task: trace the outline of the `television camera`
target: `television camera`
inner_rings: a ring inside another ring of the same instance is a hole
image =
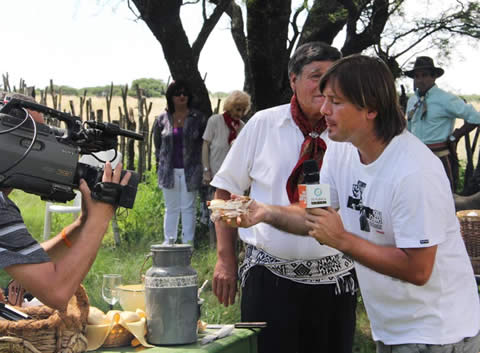
[[[135,198],[139,181],[139,175],[132,171],[128,185],[122,186],[118,184],[102,182],[103,168],[79,162],[79,156],[114,149],[116,159],[117,137],[122,136],[143,141],[143,136],[134,132],[122,129],[116,124],[91,121],[82,122],[80,118],[45,106],[34,102],[16,98],[12,98],[3,102],[0,106],[0,188],[16,188],[39,196],[44,200],[59,202],[67,202],[75,197],[74,189],[78,189],[81,178],[85,179],[92,192],[92,198],[118,206],[132,208]],[[57,119],[65,123],[66,128],[63,129],[35,122],[27,110],[33,110]],[[122,170],[122,177],[127,172]]]

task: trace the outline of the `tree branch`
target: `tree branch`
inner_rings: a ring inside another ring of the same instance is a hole
[[[215,8],[212,14],[209,18],[205,20],[201,29],[197,37],[192,46],[193,55],[197,63],[199,58],[200,53],[204,46],[210,34],[218,22],[225,10],[232,0],[220,0],[218,4]],[[204,12],[204,18],[206,18],[206,13]],[[205,7],[202,8],[205,12]]]

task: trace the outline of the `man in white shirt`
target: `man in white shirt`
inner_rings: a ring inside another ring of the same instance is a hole
[[[351,353],[355,324],[356,294],[352,260],[333,248],[321,245],[312,238],[301,238],[265,224],[259,224],[251,228],[240,230],[240,237],[246,244],[246,257],[239,270],[242,287],[241,309],[243,321],[266,321],[269,326],[261,331],[258,342],[259,353],[271,352],[280,353],[302,352]],[[250,197],[278,205],[287,205],[298,201],[297,184],[301,183],[303,160],[315,158],[320,168],[326,147],[325,120],[319,110],[324,100],[317,87],[322,74],[342,55],[334,48],[321,42],[311,42],[298,48],[289,63],[290,84],[294,93],[290,104],[279,106],[259,112],[253,116],[241,131],[211,185],[217,188],[216,198],[229,199],[231,193],[242,194],[250,187]],[[235,243],[238,235],[236,230],[217,221],[217,262],[214,273],[213,290],[220,302],[227,306],[234,302],[237,288],[237,258],[235,252]]]
[[[356,55],[337,61],[320,80],[320,90],[325,97],[321,110],[325,116],[330,143],[325,158],[325,166],[321,171],[321,183],[330,184],[332,207],[312,209],[307,213],[297,206],[282,207],[253,203],[249,215],[242,220],[242,227],[264,222],[297,234],[309,234],[319,242],[341,251],[354,259],[362,296],[372,328],[372,335],[377,344],[377,353],[395,352],[478,353],[480,349],[480,304],[472,268],[461,236],[448,179],[438,158],[417,138],[405,129],[406,123],[399,105],[393,77],[386,65],[378,58]],[[341,217],[333,208],[340,208]]]

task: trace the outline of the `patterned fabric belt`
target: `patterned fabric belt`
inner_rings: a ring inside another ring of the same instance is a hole
[[[354,261],[347,256],[341,253],[334,255],[326,256],[318,259],[304,260],[287,260],[278,258],[252,245],[246,244],[245,258],[238,270],[242,288],[244,286],[250,269],[256,265],[264,266],[274,274],[280,277],[288,279],[298,283],[314,285],[328,284],[332,284],[336,285],[335,294],[340,294],[349,293],[354,294],[358,286],[354,270]]]

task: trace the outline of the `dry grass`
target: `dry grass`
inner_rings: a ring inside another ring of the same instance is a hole
[[[147,98],[147,106],[152,102],[152,108],[149,117],[149,125],[151,125],[156,117],[165,111],[166,103],[166,99],[163,97],[159,98]],[[59,106],[59,110],[70,112],[70,101],[73,102],[76,115],[80,116],[80,97],[74,96],[63,96]],[[92,111],[103,110],[104,121],[107,121],[107,103],[105,97],[90,96],[86,98],[92,100]],[[123,102],[122,97],[113,95],[111,105],[111,120],[119,120],[120,115],[119,108],[120,107],[123,113]],[[133,107],[135,120],[138,120],[138,100],[134,97],[127,97],[127,105],[129,109]],[[47,98],[47,104],[49,107],[53,107],[52,99],[50,95]],[[86,120],[85,114],[86,108],[84,105],[82,119]]]
[[[155,117],[164,112],[166,107],[166,99],[163,97],[160,98],[157,97],[153,98],[147,98],[147,106],[152,102],[152,108],[149,117],[149,127],[154,122]],[[62,99],[60,103],[60,110],[70,112],[70,101],[73,102],[76,115],[80,116],[80,97],[74,96],[62,96]],[[86,99],[91,99],[93,111],[103,110],[104,121],[107,121],[107,103],[105,97],[90,96]],[[119,108],[120,107],[123,113],[123,102],[122,97],[113,95],[111,105],[111,120],[119,120],[120,115]],[[138,121],[138,100],[134,97],[127,97],[127,105],[129,109],[133,107],[135,120]],[[218,97],[212,95],[211,99],[212,105],[212,110],[215,109],[218,103]],[[52,98],[49,94],[47,100],[47,106],[53,107]],[[86,107],[84,106],[82,119],[86,121],[85,115]],[[220,108],[221,110],[223,107],[223,100],[222,100]]]

